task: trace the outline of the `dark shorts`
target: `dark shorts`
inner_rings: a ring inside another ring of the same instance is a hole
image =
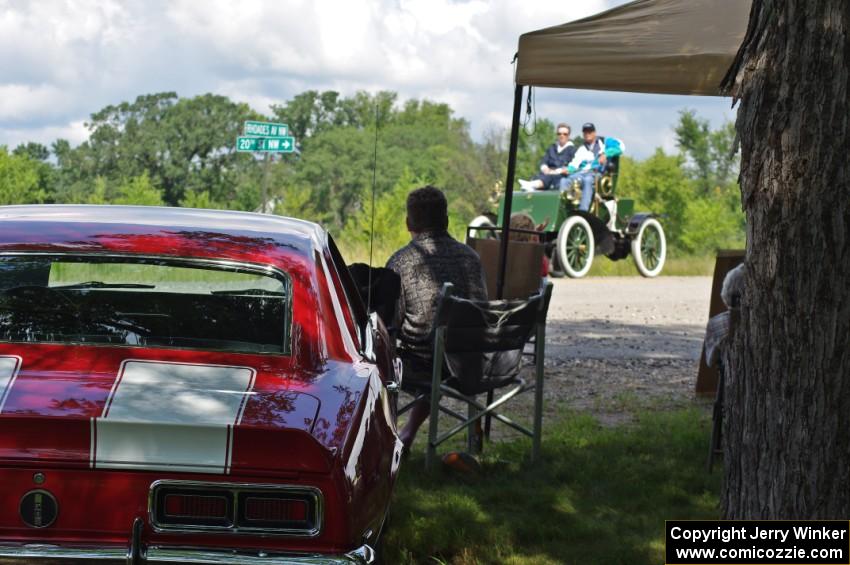
[[[560,179],[567,178],[563,175],[558,174],[556,175],[550,175],[539,173],[532,178],[543,182],[543,190],[558,190],[559,188]]]

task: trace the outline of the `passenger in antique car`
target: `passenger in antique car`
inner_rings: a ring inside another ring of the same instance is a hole
[[[480,300],[487,300],[487,290],[480,258],[474,250],[451,237],[447,231],[448,223],[447,201],[442,191],[430,185],[411,191],[407,199],[407,227],[411,235],[411,242],[393,254],[386,265],[401,277],[402,290],[397,311],[399,334],[399,353],[404,364],[402,387],[415,394],[427,393],[430,383],[433,359],[432,326],[440,290],[445,282],[453,283],[459,296]],[[419,428],[429,415],[429,401],[426,395],[415,403],[400,437],[406,447],[410,447]]]
[[[571,129],[567,123],[559,123],[556,129],[556,141],[547,149],[540,162],[540,172],[530,180],[517,179],[522,190],[562,189],[566,187],[567,166],[573,159],[576,149],[570,139]]]

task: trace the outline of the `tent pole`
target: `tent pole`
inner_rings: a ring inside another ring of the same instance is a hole
[[[501,223],[503,227],[497,280],[497,294],[496,299],[503,299],[504,281],[507,263],[507,256],[509,237],[512,202],[516,160],[518,145],[518,137],[520,116],[521,110],[523,85],[517,84],[515,88],[514,104],[510,139],[507,174],[505,189],[503,214]]]

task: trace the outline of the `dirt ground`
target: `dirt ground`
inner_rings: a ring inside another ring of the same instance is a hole
[[[556,279],[547,325],[546,382],[547,413],[562,405],[579,410],[590,410],[605,422],[627,417],[622,408],[640,406],[666,409],[693,403],[698,363],[708,315],[711,284],[711,277],[660,277],[652,280],[639,277],[608,277],[576,280]]]
[[[603,277],[582,279],[555,279],[547,326],[544,420],[560,417],[565,409],[592,413],[604,424],[610,425],[628,420],[636,408],[667,409],[696,404],[708,407],[706,402],[693,399],[698,363],[708,315],[711,277],[660,277],[652,280],[639,277]],[[516,405],[526,415],[531,413],[533,396],[527,393]],[[497,430],[505,426],[494,425],[494,434],[501,435]]]

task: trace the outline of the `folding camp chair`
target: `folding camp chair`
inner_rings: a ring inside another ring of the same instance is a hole
[[[526,300],[474,301],[453,296],[453,284],[447,283],[442,287],[436,313],[433,333],[434,361],[431,381],[429,433],[425,467],[430,467],[436,455],[437,446],[467,428],[470,450],[474,451],[475,426],[482,418],[491,417],[532,438],[532,461],[539,457],[542,426],[543,370],[546,317],[552,290],[552,283],[546,282],[537,293]],[[533,429],[520,425],[496,410],[518,394],[534,390],[535,394]],[[533,335],[535,351],[535,376],[532,383],[520,375],[524,348]],[[444,434],[438,434],[438,418],[441,411],[461,421]],[[442,397],[449,397],[466,403],[468,408],[466,417],[440,404]],[[475,396],[489,392],[512,387],[484,405]],[[444,376],[444,365],[449,374]]]

